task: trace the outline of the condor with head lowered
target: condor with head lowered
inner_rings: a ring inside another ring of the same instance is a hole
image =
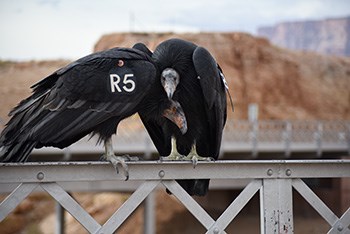
[[[167,95],[168,99],[179,103],[183,109],[187,122],[187,131],[184,135],[177,126],[170,122],[160,121],[155,121],[156,118],[150,118],[152,108],[148,108],[146,113],[140,112],[140,116],[154,143],[157,149],[162,156],[164,160],[189,160],[196,164],[198,160],[209,160],[209,158],[217,159],[219,155],[223,130],[226,120],[226,93],[227,87],[225,79],[219,66],[210,53],[204,48],[196,45],[190,42],[178,39],[170,39],[159,44],[156,48],[152,56],[160,73],[159,78],[162,86]],[[181,180],[177,182],[191,195],[205,195],[208,189],[209,179],[199,179],[195,180]],[[153,98],[155,100],[159,94],[155,94]]]
[[[125,163],[125,158],[114,155],[111,138],[121,120],[147,107],[148,97],[153,87],[157,82],[157,69],[149,55],[137,49],[131,48],[115,48],[95,53],[82,58],[58,70],[51,75],[32,86],[33,94],[18,104],[10,113],[11,118],[0,135],[0,162],[19,162],[26,161],[33,148],[48,146],[63,148],[68,146],[90,133],[99,135],[99,141],[103,141],[105,146],[104,158],[112,162],[115,167],[120,163],[125,169],[125,174],[128,179],[127,167]],[[164,98],[159,101],[159,118],[163,119],[168,118],[184,132],[186,131],[186,120],[180,105],[175,101]]]

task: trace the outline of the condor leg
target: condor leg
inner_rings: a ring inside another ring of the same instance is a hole
[[[129,171],[126,161],[137,161],[140,159],[137,157],[131,157],[128,155],[120,156],[116,156],[114,153],[112,141],[112,138],[108,138],[104,143],[105,148],[105,152],[102,156],[103,159],[110,162],[118,173],[119,173],[118,164],[121,166],[124,172],[124,174],[126,178],[125,180],[128,180],[129,178]]]

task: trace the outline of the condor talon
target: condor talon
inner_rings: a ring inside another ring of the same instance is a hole
[[[128,166],[126,163],[126,161],[130,161],[131,159],[132,158],[128,155],[122,156],[118,156],[114,155],[114,152],[111,138],[110,138],[105,141],[105,153],[102,157],[102,159],[110,162],[116,170],[117,174],[119,174],[118,164],[120,164],[120,165],[124,172],[124,174],[126,178],[125,180],[128,180],[129,178],[129,171]]]

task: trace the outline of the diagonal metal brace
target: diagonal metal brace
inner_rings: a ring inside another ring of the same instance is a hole
[[[328,233],[350,233],[349,227],[342,225],[342,221],[349,222],[350,218],[350,214],[349,209],[345,212],[341,219],[338,218],[324,203],[304,182],[300,179],[293,179],[292,183],[294,188],[299,192],[312,207],[325,219],[332,228],[331,229]]]
[[[161,181],[146,181],[146,182],[139,186],[137,189],[127,200],[107,221],[99,230],[94,233],[114,233],[120,226],[129,216],[141,203],[157,186],[160,182]]]
[[[171,191],[173,195],[177,197],[180,202],[186,207],[199,222],[208,230],[215,224],[215,222],[211,216],[189,195],[176,181],[172,180],[170,181],[162,181],[162,184]],[[227,232],[216,230],[214,231],[219,231],[215,233],[225,233]]]
[[[56,183],[41,183],[40,186],[46,191],[59,203],[85,228],[91,233],[94,233],[101,227],[94,218],[91,217],[72,197],[61,187]]]
[[[227,208],[216,221],[213,225],[206,233],[206,234],[215,233],[215,231],[220,230],[224,230],[232,221],[244,207],[257,192],[261,188],[262,184],[262,180],[258,179],[257,179],[250,182],[238,196]]]
[[[8,214],[12,212],[34,189],[38,186],[38,183],[21,183],[16,189],[1,202],[0,207],[0,222],[4,220]]]

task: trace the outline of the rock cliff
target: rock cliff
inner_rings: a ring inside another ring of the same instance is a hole
[[[175,37],[193,41],[199,45],[205,46],[216,58],[223,69],[230,87],[230,91],[236,108],[234,113],[229,112],[231,117],[238,119],[247,118],[247,111],[249,103],[257,103],[259,107],[259,119],[350,119],[350,58],[321,55],[309,52],[297,52],[274,46],[268,40],[241,33],[197,33],[181,34],[165,33],[161,34],[143,33],[117,33],[103,36],[95,46],[95,51],[101,50],[116,46],[131,46],[137,42],[144,42],[152,49],[163,40]],[[0,131],[8,118],[7,113],[22,99],[30,94],[30,86],[64,65],[69,61],[56,61],[42,62],[0,62]]]
[[[350,17],[341,18],[309,21],[291,22],[280,23],[274,26],[262,27],[258,29],[258,35],[265,37],[272,41],[274,44],[291,49],[313,51],[325,54],[344,56],[350,56]]]
[[[137,42],[143,42],[151,49],[164,40],[175,37],[192,41],[197,44],[206,47],[216,58],[223,69],[229,84],[231,93],[233,97],[235,106],[234,119],[247,118],[247,111],[249,103],[257,103],[259,107],[259,119],[350,119],[350,59],[304,52],[298,52],[280,48],[271,44],[268,40],[241,33],[192,33],[182,34],[164,33],[160,34],[146,33],[116,33],[103,36],[95,45],[95,52],[117,46],[131,46]]]

